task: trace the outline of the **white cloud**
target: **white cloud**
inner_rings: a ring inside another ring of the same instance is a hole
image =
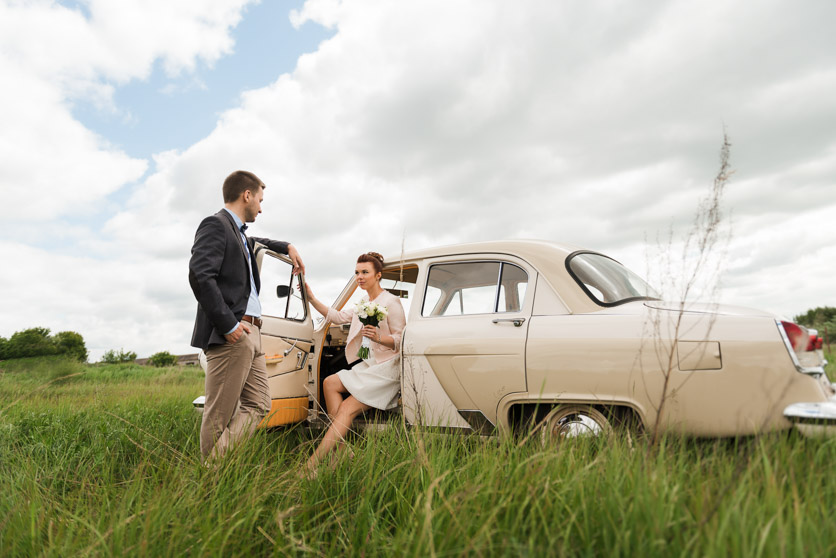
[[[90,212],[91,206],[127,183],[138,180],[147,170],[147,162],[127,156],[79,123],[71,114],[73,100],[88,99],[113,111],[113,85],[147,77],[158,59],[170,74],[192,70],[199,59],[210,64],[232,49],[230,29],[238,23],[247,0],[172,2],[165,0],[91,0],[86,3],[89,19],[83,13],[46,0],[27,2],[0,2],[0,69],[5,81],[0,96],[0,118],[4,129],[0,141],[0,192],[6,202],[21,210],[6,216],[8,221],[48,221],[59,216]]]
[[[8,205],[17,209],[6,216],[6,222],[27,220],[46,221],[60,215],[84,210],[91,203],[114,191],[127,182],[140,178],[147,167],[144,161],[131,158],[107,145],[105,141],[85,128],[71,116],[60,91],[46,80],[30,74],[0,57],[0,72],[14,87],[7,86],[0,89],[0,118],[3,122],[4,131],[0,137],[0,193]]]
[[[324,299],[336,294],[357,253],[371,249],[397,255],[405,229],[407,250],[436,244],[505,237],[541,237],[606,251],[643,274],[645,267],[643,242],[671,226],[688,227],[697,203],[714,177],[724,124],[731,135],[734,175],[726,198],[734,220],[724,300],[794,313],[819,304],[836,305],[830,283],[836,259],[822,239],[833,238],[836,149],[836,102],[830,93],[836,70],[836,37],[830,29],[836,10],[832,2],[810,2],[803,11],[780,2],[761,2],[756,12],[746,5],[723,2],[586,3],[449,1],[411,3],[310,0],[292,16],[293,25],[322,24],[336,31],[316,52],[302,56],[294,72],[277,77],[273,85],[244,93],[239,104],[221,115],[213,132],[195,145],[156,155],[151,174],[103,229],[134,279],[114,288],[135,330],[148,349],[186,350],[194,305],[186,285],[186,263],[194,229],[201,218],[221,207],[220,184],[227,173],[240,167],[254,171],[268,184],[263,212],[251,232],[296,242],[308,262],[310,280]],[[78,83],[110,84],[146,75],[153,60],[162,59],[171,71],[188,70],[199,59],[210,62],[229,50],[228,29],[243,3],[223,4],[203,19],[162,2],[145,13],[111,14],[103,1],[89,4],[100,16],[89,21],[61,12],[71,26],[96,30],[83,44],[86,53],[110,44],[111,54],[92,56],[72,73]],[[113,164],[94,189],[85,188],[79,169],[16,170],[20,178],[73,176],[78,198],[91,202],[143,172],[139,164],[88,138]],[[36,63],[19,75],[42,85],[53,61],[31,54]],[[45,87],[46,99],[32,101],[33,106],[60,107],[70,94]],[[186,22],[187,32],[172,40],[169,25],[151,29],[160,16]],[[103,346],[141,349],[111,336]],[[146,329],[150,314],[166,327]],[[130,71],[112,61],[132,59]],[[362,217],[371,210],[382,216],[374,220]],[[133,17],[144,32],[129,28]]]
[[[85,14],[48,0],[21,1],[0,1],[0,72],[5,84],[0,90],[0,191],[5,207],[0,246],[4,262],[0,278],[4,294],[3,336],[30,325],[82,331],[89,343],[98,346],[131,330],[148,331],[147,310],[154,307],[160,278],[143,275],[142,271],[161,266],[126,256],[131,243],[115,246],[98,232],[99,223],[79,225],[80,221],[110,205],[107,196],[142,177],[149,165],[145,160],[130,157],[79,123],[72,115],[73,102],[92,102],[104,110],[125,110],[113,105],[114,88],[131,80],[146,78],[158,60],[170,74],[192,71],[199,60],[209,65],[233,49],[232,30],[249,0],[175,2],[138,0],[117,2],[98,0],[85,1]],[[147,333],[122,340],[121,344],[146,348]],[[101,260],[62,254],[61,249],[70,245]],[[165,332],[172,317],[168,313],[153,330]],[[39,323],[21,324],[21,315]],[[48,253],[38,246],[53,246]]]

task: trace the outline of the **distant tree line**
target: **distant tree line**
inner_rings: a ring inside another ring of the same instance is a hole
[[[817,329],[820,336],[828,338],[828,341],[832,341],[836,335],[836,307],[831,307],[825,306],[808,310],[806,313],[795,316],[794,319],[799,324]]]
[[[79,361],[86,362],[88,357],[88,353],[82,336],[78,332],[64,331],[51,335],[49,328],[36,327],[14,333],[9,339],[0,337],[0,360],[41,356],[64,355]]]
[[[137,357],[136,353],[132,351],[127,351],[120,349],[120,351],[110,350],[104,353],[101,362],[109,364],[130,363],[135,361]],[[147,364],[158,367],[172,366],[177,364],[177,357],[167,351],[159,351],[147,359]]]
[[[36,327],[16,332],[9,338],[0,337],[0,360],[46,356],[63,355],[79,361],[86,362],[88,358],[88,353],[82,336],[78,333],[70,331],[65,331],[50,335],[50,328]],[[137,353],[121,349],[117,350],[107,350],[102,357],[101,362],[108,364],[130,363],[136,361]],[[160,351],[149,357],[148,364],[159,367],[172,366],[177,364],[177,357],[167,351]]]

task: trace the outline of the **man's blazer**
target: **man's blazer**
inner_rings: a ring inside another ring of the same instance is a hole
[[[248,237],[246,246],[233,218],[224,208],[216,214],[205,218],[197,228],[189,264],[189,281],[198,305],[191,345],[205,350],[210,346],[226,343],[225,333],[233,329],[241,320],[245,313],[251,289],[248,267],[247,250],[249,252],[256,289],[260,291],[260,279],[253,251],[256,241],[276,252],[287,254],[289,243],[264,238]]]

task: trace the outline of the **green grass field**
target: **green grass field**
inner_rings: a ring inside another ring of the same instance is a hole
[[[646,439],[620,433],[610,440],[579,440],[546,450],[535,441],[437,435],[396,426],[351,439],[355,457],[341,460],[311,481],[299,476],[300,468],[315,443],[302,428],[259,432],[214,471],[200,466],[198,445],[199,415],[191,409],[191,400],[202,392],[203,372],[193,369],[155,369],[129,365],[91,366],[50,359],[0,362],[0,556],[37,556],[283,556],[287,555],[416,556],[836,556],[836,475],[836,440],[807,440],[788,432],[738,440],[694,440],[670,437],[651,448]]]

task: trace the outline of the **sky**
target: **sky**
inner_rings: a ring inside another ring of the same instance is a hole
[[[349,280],[357,254],[373,249],[387,255],[444,244],[510,238],[546,239],[604,252],[655,282],[660,238],[682,238],[716,174],[724,131],[731,142],[732,176],[723,199],[725,241],[722,246],[721,302],[764,309],[789,318],[815,306],[836,305],[836,49],[836,4],[830,1],[780,2],[675,1],[323,0],[0,0],[0,188],[5,216],[0,222],[0,337],[35,326],[82,333],[93,361],[112,348],[147,356],[160,350],[188,354],[196,305],[187,280],[190,249],[199,221],[222,207],[221,183],[233,169],[253,170],[267,185],[262,214],[247,233],[292,242],[306,260],[308,280],[321,299],[331,300]]]

